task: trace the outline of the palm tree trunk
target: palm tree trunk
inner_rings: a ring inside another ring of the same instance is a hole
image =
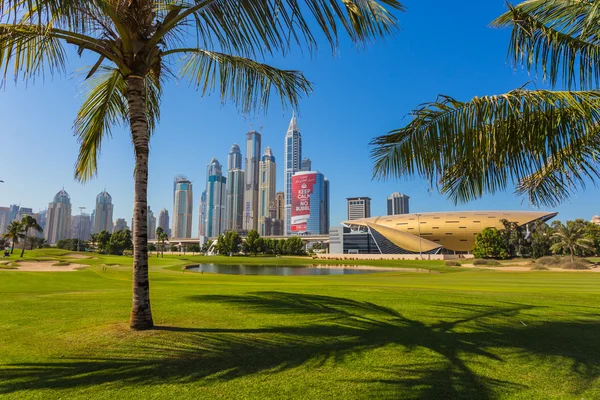
[[[23,244],[22,251],[20,257],[22,258],[24,255],[26,245],[26,241],[28,236],[29,228],[26,228],[25,231],[25,235],[23,239]]]
[[[146,95],[145,80],[138,76],[129,76],[127,80],[127,97],[129,108],[130,127],[135,154],[134,187],[134,195],[133,258],[133,296],[130,320],[130,328],[137,330],[149,329],[153,327],[149,293],[148,264],[147,223],[147,194],[149,150],[149,133],[146,112]]]
[[[16,241],[15,243],[15,237],[13,237],[12,240],[11,252],[9,253],[12,255],[14,251]]]

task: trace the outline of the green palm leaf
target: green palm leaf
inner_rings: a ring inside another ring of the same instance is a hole
[[[406,175],[419,175],[441,186],[441,191],[456,203],[475,199],[486,193],[493,193],[506,188],[509,183],[518,184],[518,193],[527,194],[533,204],[553,205],[565,199],[573,188],[583,185],[586,179],[595,179],[599,177],[597,160],[600,155],[600,144],[598,128],[600,121],[600,91],[571,92],[533,91],[519,89],[503,95],[476,98],[466,103],[442,96],[438,101],[425,104],[413,112],[414,119],[404,127],[373,140],[374,176],[378,178],[396,178]]]

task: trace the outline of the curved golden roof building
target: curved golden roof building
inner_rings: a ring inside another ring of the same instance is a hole
[[[439,253],[443,250],[451,252],[470,252],[475,244],[476,235],[486,228],[492,227],[499,229],[503,228],[502,220],[508,220],[522,226],[538,221],[547,221],[558,214],[553,212],[518,211],[454,211],[450,212],[435,212],[375,217],[342,222],[346,227],[350,228],[350,232],[370,233],[374,242],[377,252],[384,254],[411,253]]]

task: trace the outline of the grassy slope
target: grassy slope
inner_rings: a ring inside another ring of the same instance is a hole
[[[398,272],[371,275],[284,277],[234,276],[182,273],[181,266],[197,257],[152,258],[151,276],[153,309],[158,331],[131,333],[127,328],[130,299],[130,258],[104,257],[92,260],[71,260],[91,267],[74,273],[31,273],[0,270],[0,396],[10,398],[270,398],[437,398],[508,398],[600,398],[600,306],[600,273],[573,273],[472,271],[450,274],[414,274]],[[68,254],[44,251],[25,254],[28,258],[69,260]],[[122,264],[102,272],[102,264]]]

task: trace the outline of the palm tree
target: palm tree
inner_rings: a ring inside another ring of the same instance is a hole
[[[11,248],[11,254],[13,254],[15,246],[19,241],[19,239],[23,236],[22,231],[21,223],[18,221],[12,221],[7,228],[7,232],[2,236],[6,239],[10,239],[12,243]]]
[[[134,227],[133,298],[130,325],[132,329],[147,329],[153,326],[149,294],[147,232],[147,197],[149,142],[159,117],[163,82],[180,65],[181,77],[188,79],[203,95],[217,90],[222,101],[231,100],[244,112],[267,108],[272,90],[295,109],[300,98],[310,93],[311,85],[301,72],[279,69],[262,62],[276,54],[286,54],[295,46],[313,51],[317,48],[316,30],[323,34],[334,52],[337,47],[340,33],[345,32],[355,44],[363,44],[397,30],[397,20],[392,11],[404,9],[397,0],[197,0],[5,0],[0,6],[3,18],[0,27],[0,66],[5,74],[13,70],[17,78],[28,80],[44,72],[62,72],[66,66],[65,45],[72,45],[79,53],[90,52],[99,58],[87,73],[88,90],[73,126],[81,144],[75,177],[85,182],[95,175],[102,141],[117,123],[129,125],[135,156],[134,181]]]
[[[566,225],[560,223],[556,225],[556,230],[551,236],[556,242],[549,248],[555,253],[563,251],[567,251],[570,255],[571,261],[573,263],[575,254],[582,250],[593,251],[595,250],[593,240],[585,237],[585,231],[583,227],[575,224],[571,221],[568,221]]]
[[[25,241],[28,236],[31,229],[33,229],[38,232],[43,232],[42,227],[38,223],[36,219],[30,215],[25,215],[22,219],[20,225],[23,232],[24,241],[22,251],[20,257],[24,257],[25,247]]]
[[[158,227],[156,230],[156,236],[157,240],[161,243],[161,257],[164,258],[164,249],[165,243],[168,239],[168,236],[164,231],[162,227]],[[158,250],[157,252],[157,259],[158,257]]]
[[[508,55],[516,65],[522,65],[530,72],[540,72],[553,88],[559,86],[565,90],[532,90],[522,87],[501,95],[477,97],[465,103],[448,96],[440,96],[436,101],[422,105],[412,112],[413,119],[403,127],[373,140],[374,177],[386,179],[414,175],[422,176],[439,187],[441,192],[457,203],[475,199],[486,193],[494,193],[514,184],[518,195],[526,195],[533,205],[553,206],[565,200],[578,188],[584,188],[587,181],[600,178],[598,159],[600,152],[600,41],[597,34],[600,30],[600,0],[527,0],[514,7],[491,23],[495,27],[508,27],[512,29]]]

